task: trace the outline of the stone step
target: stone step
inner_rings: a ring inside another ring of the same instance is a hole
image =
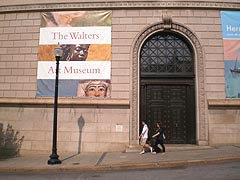
[[[188,144],[165,144],[166,150],[167,151],[169,152],[174,151],[179,151],[194,150],[205,149],[212,148],[209,146],[203,146]],[[138,145],[131,145],[127,147],[125,152],[140,152],[142,150],[142,146]]]

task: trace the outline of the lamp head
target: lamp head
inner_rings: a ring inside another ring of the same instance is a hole
[[[61,47],[59,43],[58,44],[58,45],[54,50],[55,57],[62,57],[63,53],[62,47]]]

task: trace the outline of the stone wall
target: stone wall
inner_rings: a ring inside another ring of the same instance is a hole
[[[209,112],[209,144],[212,145],[237,144],[240,144],[240,112],[239,108],[237,109],[232,109],[220,108],[218,109],[210,109]]]
[[[0,14],[0,64],[0,97],[30,97],[35,98],[36,94],[37,63],[38,61],[38,48],[40,25],[40,12],[34,13],[28,12],[30,13],[14,13]],[[113,30],[112,40],[114,45],[112,48],[112,60],[111,95],[112,98],[129,98],[129,80],[130,70],[129,66],[130,40],[132,37],[125,37],[123,32],[119,34],[118,26],[114,26],[119,21],[113,18]]]
[[[106,3],[79,3],[73,2],[64,8],[62,4],[55,4],[48,5],[40,4],[36,6],[29,1],[28,6],[15,6],[13,2],[4,1],[0,5],[1,9],[0,20],[0,98],[25,98],[36,99],[36,87],[38,52],[38,48],[40,21],[40,11],[43,9],[52,11],[55,8],[61,10],[73,10],[78,6],[78,10],[91,9],[95,10],[100,7],[112,10],[112,50],[111,99],[118,101],[123,99],[129,102],[122,105],[96,105],[96,103],[82,104],[81,100],[73,106],[60,106],[58,115],[59,119],[58,128],[58,150],[63,151],[82,151],[93,152],[97,151],[124,150],[128,144],[132,131],[138,131],[138,122],[132,123],[132,80],[133,76],[132,67],[133,61],[132,56],[134,43],[141,32],[146,28],[154,24],[163,22],[162,17],[164,11],[171,16],[173,22],[181,24],[194,34],[200,42],[203,55],[203,66],[199,67],[203,77],[199,77],[197,73],[196,82],[199,78],[204,86],[203,98],[200,102],[198,98],[199,86],[196,87],[197,101],[197,141],[205,143],[218,144],[226,133],[230,134],[229,138],[227,142],[232,143],[239,142],[236,135],[236,131],[239,126],[239,121],[234,113],[239,114],[238,110],[208,110],[207,106],[207,99],[225,99],[225,87],[223,53],[223,45],[221,32],[220,7],[237,9],[240,5],[234,1],[221,3],[207,2],[206,1],[199,3],[195,1],[181,4],[181,8],[175,8],[180,2],[155,1],[151,2],[133,1],[128,5],[119,1]],[[53,107],[48,105],[44,105],[44,101],[48,99],[43,99],[42,105],[36,104],[27,104],[23,105],[18,103],[9,105],[5,101],[4,105],[0,104],[0,122],[5,124],[9,123],[25,137],[23,145],[23,149],[30,150],[51,150],[51,144]],[[199,117],[199,109],[201,105],[205,114],[201,120]],[[79,128],[81,120],[84,120],[84,127]],[[5,5],[13,5],[9,8],[5,8]],[[202,9],[196,9],[201,6]],[[71,103],[71,98],[68,99]]]
[[[36,84],[37,74],[38,48],[40,21],[40,12],[22,12],[20,13],[12,12],[10,13],[0,14],[0,98],[20,98],[33,99],[42,99],[43,103],[50,98],[36,98]],[[82,151],[86,152],[107,151],[121,151],[125,150],[129,143],[129,103],[119,107],[110,105],[101,107],[97,105],[99,103],[86,103],[92,105],[83,105],[80,100],[77,107],[66,106],[65,108],[59,108],[59,112],[58,117],[59,121],[58,125],[58,149],[61,151]],[[5,128],[7,123],[13,125],[13,128],[20,131],[21,135],[25,136],[22,148],[24,150],[50,150],[51,146],[53,113],[53,108],[35,105],[28,105],[23,107],[19,103],[8,105],[0,108],[0,123],[3,123]],[[119,32],[114,26],[117,22],[113,19],[113,31],[112,40],[114,45],[112,48],[111,99],[120,100],[124,99],[129,101],[130,81],[129,44],[125,45],[124,39],[120,38],[120,34],[114,32]],[[85,121],[85,124],[81,132],[78,126],[78,119],[82,116]],[[71,102],[73,98],[65,98]],[[4,104],[8,101],[7,99]]]
[[[5,14],[0,14],[0,66],[0,97],[35,97],[36,91],[37,65],[37,59],[38,47],[39,35],[40,13],[9,13]]]
[[[119,107],[106,107],[108,106],[97,107],[93,106],[89,107],[84,107],[80,108],[72,107],[73,108],[59,107],[58,110],[58,151],[81,152],[93,152],[116,151],[124,151],[129,141],[129,122],[128,124],[129,111],[127,108]],[[53,109],[52,107],[34,106],[29,106],[27,105],[23,107],[0,107],[0,123],[2,123],[6,128],[8,124],[12,125],[14,129],[19,131],[19,136],[24,136],[24,139],[21,150],[44,151],[51,150],[52,144]]]

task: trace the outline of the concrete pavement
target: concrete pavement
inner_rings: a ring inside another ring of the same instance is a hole
[[[166,153],[154,155],[150,153],[146,153],[142,155],[138,154],[138,152],[114,152],[92,153],[71,154],[63,153],[59,153],[59,159],[62,160],[62,164],[58,165],[48,165],[47,162],[49,158],[49,154],[44,153],[30,154],[23,154],[19,157],[8,159],[0,160],[0,172],[26,172],[59,171],[68,171],[113,170],[129,169],[152,168],[160,168],[173,167],[193,165],[198,164],[217,163],[221,162],[238,161],[240,162],[240,145],[211,147],[207,146],[196,146],[186,145],[180,146],[166,145]]]

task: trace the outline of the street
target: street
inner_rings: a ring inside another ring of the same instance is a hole
[[[46,179],[57,180],[67,180],[65,179],[72,180],[80,179],[95,180],[137,180],[141,179],[152,180],[160,180],[158,179],[167,180],[194,180],[192,179],[199,180],[240,180],[240,162],[234,162],[230,163],[217,164],[205,165],[198,165],[186,167],[171,168],[157,169],[131,170],[117,171],[90,171],[82,172],[84,171],[78,172],[42,172],[34,173],[36,172],[26,173],[28,172],[23,173],[19,173],[15,172],[11,173],[0,173],[0,179],[5,180],[42,180]]]

